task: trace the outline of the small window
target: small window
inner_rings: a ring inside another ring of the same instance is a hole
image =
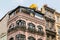
[[[60,16],[57,16],[57,21],[59,24],[60,20]]]
[[[14,24],[11,24],[9,28],[10,29],[14,28]]]
[[[43,31],[43,30],[42,26],[36,26],[38,27],[38,31]]]

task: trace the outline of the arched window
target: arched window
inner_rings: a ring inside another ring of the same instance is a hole
[[[17,34],[16,36],[16,40],[26,40],[26,36],[22,34]]]
[[[14,24],[11,24],[8,30],[8,33],[13,30],[14,30]]]
[[[14,28],[14,24],[11,24],[9,28],[10,29]]]
[[[38,31],[43,31],[43,27],[41,26],[36,26],[38,27]]]
[[[29,38],[28,36],[28,40],[37,40],[35,38],[30,36]]]
[[[22,26],[26,25],[26,22],[23,20],[19,20],[15,23],[17,23],[17,25]]]
[[[35,29],[35,25],[32,23],[28,23],[28,28]]]
[[[12,38],[8,39],[10,40],[14,40],[13,36]]]

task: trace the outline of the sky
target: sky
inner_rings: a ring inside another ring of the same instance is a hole
[[[46,4],[50,7],[54,9],[59,12],[60,12],[60,0],[0,0],[0,19],[9,11],[15,8],[20,5],[23,6],[29,7],[31,4],[37,4],[37,5],[39,9],[45,4]]]

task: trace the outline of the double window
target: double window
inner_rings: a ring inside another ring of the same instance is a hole
[[[32,23],[28,23],[28,28],[35,29],[35,25]]]
[[[25,26],[26,24],[27,23],[23,20],[19,20],[15,23],[17,23],[17,25],[21,26]]]

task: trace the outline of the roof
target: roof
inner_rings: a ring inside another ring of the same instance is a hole
[[[42,11],[36,10],[35,10],[31,8],[22,6],[19,6],[17,7],[10,12],[9,14],[13,13],[15,11],[20,8],[22,8],[31,9],[38,13],[44,15],[40,12]]]
[[[40,14],[45,15],[40,12],[42,11],[32,9],[32,8],[21,6],[19,6],[14,9],[5,14],[0,20],[1,21],[4,19],[7,14],[10,14],[17,10],[17,9],[22,8],[31,9]]]

